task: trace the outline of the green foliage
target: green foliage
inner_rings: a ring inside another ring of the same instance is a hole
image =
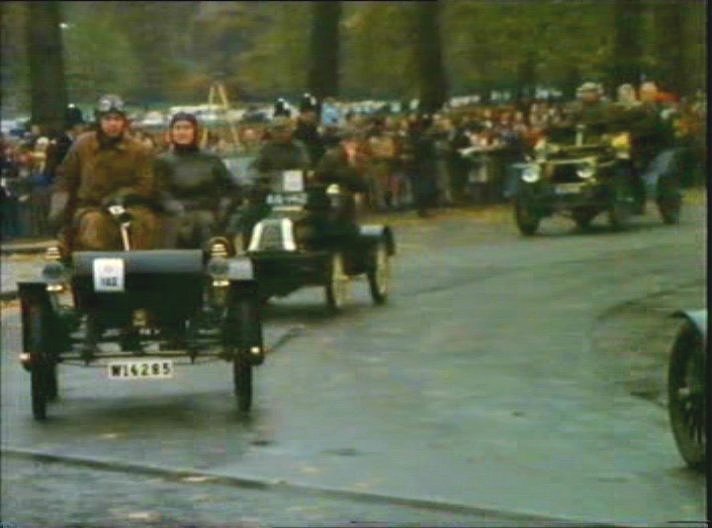
[[[69,19],[68,26],[64,31],[65,59],[70,100],[85,103],[93,103],[101,93],[117,93],[126,98],[137,97],[138,88],[142,83],[140,64],[127,36],[107,14],[101,16],[85,11],[78,10]]]
[[[72,100],[91,104],[101,92],[113,91],[148,105],[205,101],[211,81],[222,78],[233,101],[298,95],[307,88],[313,3],[257,1],[243,2],[61,2],[68,28],[63,32],[69,93]],[[441,0],[440,38],[450,95],[539,85],[564,88],[570,96],[578,82],[589,79],[603,82],[611,92],[616,82],[615,68],[630,60],[644,74],[674,86],[676,80],[685,92],[705,87],[707,75],[705,0],[635,0],[642,6],[635,22],[639,36],[628,44],[616,38],[616,2],[588,0]],[[340,29],[339,96],[410,99],[419,93],[416,45],[423,37],[416,28],[418,2],[370,1],[342,3]],[[27,60],[22,27],[26,2],[2,2],[2,107],[27,107],[29,90]],[[636,34],[621,24],[618,33],[625,38]],[[631,57],[620,57],[632,48]]]

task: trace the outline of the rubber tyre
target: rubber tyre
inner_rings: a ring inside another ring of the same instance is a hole
[[[29,346],[32,356],[32,361],[30,373],[31,377],[31,401],[33,417],[37,420],[45,420],[47,416],[46,410],[48,401],[54,391],[56,397],[56,377],[53,388],[51,383],[53,371],[47,356],[47,320],[45,312],[40,304],[32,303],[28,308],[28,328]]]
[[[660,182],[661,186],[660,194],[657,199],[657,205],[659,213],[664,224],[669,225],[674,225],[679,223],[680,219],[680,214],[682,206],[682,197],[676,179],[667,178]]]
[[[572,217],[578,228],[582,230],[588,229],[593,219],[597,214],[588,210],[580,209],[576,209],[572,211]]]
[[[609,224],[614,231],[623,231],[628,227],[630,218],[633,212],[633,207],[630,200],[631,192],[628,185],[623,182],[619,181],[614,183],[613,196],[608,211],[608,218]]]
[[[345,305],[348,294],[348,279],[344,271],[343,258],[340,253],[333,253],[328,269],[327,282],[325,286],[325,297],[327,308],[331,313],[337,313],[341,311]]]
[[[249,362],[243,352],[238,352],[233,360],[233,376],[234,390],[237,402],[238,410],[242,412],[247,412],[251,409],[253,392],[253,367]]]
[[[686,321],[679,330],[673,345],[668,372],[668,411],[673,435],[680,454],[688,466],[697,470],[703,470],[706,462],[706,370],[706,355],[702,337],[692,323]]]
[[[391,259],[386,242],[382,239],[377,243],[372,259],[372,265],[367,273],[367,277],[370,291],[373,302],[377,305],[381,305],[386,302],[390,291],[391,269]]]
[[[541,219],[533,212],[528,200],[520,196],[515,199],[514,206],[514,212],[515,222],[521,234],[525,236],[531,236],[535,234],[538,229]]]

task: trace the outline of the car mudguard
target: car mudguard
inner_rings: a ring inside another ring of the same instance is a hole
[[[707,329],[707,309],[701,310],[677,311],[672,314],[672,317],[687,319],[699,333],[703,339],[704,347],[706,350],[707,339],[706,341]]]
[[[383,238],[385,238],[388,252],[391,256],[396,254],[396,247],[393,232],[389,226],[372,224],[374,225],[359,225],[359,236],[366,240],[374,244]]]

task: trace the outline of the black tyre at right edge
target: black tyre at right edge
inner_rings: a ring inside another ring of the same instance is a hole
[[[700,470],[704,469],[706,453],[706,353],[701,335],[691,322],[685,321],[678,333],[673,345],[668,372],[668,408],[672,431],[680,454],[689,467]]]

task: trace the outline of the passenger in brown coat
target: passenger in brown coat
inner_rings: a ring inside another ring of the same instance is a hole
[[[60,228],[59,240],[64,250],[68,252],[79,250],[119,250],[123,247],[118,223],[108,212],[107,207],[113,203],[121,203],[128,198],[125,207],[132,217],[130,232],[132,249],[150,249],[156,246],[158,228],[157,217],[148,206],[156,193],[151,152],[137,140],[130,137],[127,131],[128,125],[122,102],[117,96],[105,96],[100,99],[97,112],[98,130],[82,134],[75,141],[58,170],[58,177],[53,191],[49,222]]]

